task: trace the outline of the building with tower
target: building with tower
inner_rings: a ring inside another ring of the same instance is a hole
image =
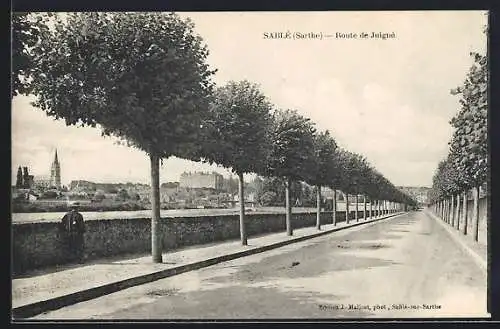
[[[57,149],[50,167],[50,174],[46,175],[38,175],[34,176],[29,173],[29,168],[25,166],[19,166],[17,172],[16,179],[16,183],[15,187],[18,189],[29,189],[34,188],[39,190],[54,189],[58,189],[58,190],[62,188],[61,181],[61,166],[58,157]]]
[[[55,156],[51,166],[50,175],[50,186],[56,187],[57,189],[61,188],[61,181],[60,164],[58,159],[57,148],[55,151]]]
[[[223,176],[215,172],[198,172],[190,173],[185,172],[181,174],[179,184],[180,187],[185,188],[202,189],[202,188],[218,190],[222,190],[223,184]]]

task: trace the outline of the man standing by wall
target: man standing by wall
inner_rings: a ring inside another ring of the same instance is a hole
[[[78,211],[78,203],[72,203],[70,206],[70,211],[63,216],[62,221],[62,229],[64,233],[65,247],[67,252],[70,259],[76,259],[80,263],[84,263],[84,235],[85,229],[83,217]]]

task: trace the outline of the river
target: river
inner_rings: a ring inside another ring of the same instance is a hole
[[[232,208],[228,209],[183,209],[161,210],[161,217],[179,217],[202,216],[209,216],[229,214],[239,214],[239,208]],[[151,210],[140,210],[136,211],[115,211],[93,212],[81,212],[85,220],[113,219],[144,218],[150,218],[151,214]],[[43,212],[41,213],[11,213],[13,223],[44,222],[53,222],[60,221],[65,212]],[[245,213],[285,213],[285,207],[258,207],[254,208],[248,207]],[[292,212],[315,212],[317,208],[301,208],[297,207],[292,209]],[[345,204],[339,202],[336,208],[340,211],[345,210]],[[350,204],[350,209],[355,210],[355,205]],[[359,210],[362,210],[362,204],[359,204]]]

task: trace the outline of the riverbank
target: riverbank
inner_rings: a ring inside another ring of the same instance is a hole
[[[90,220],[126,219],[141,218],[147,218],[151,216],[151,210],[117,211],[86,211],[80,210],[84,217],[85,221]],[[226,209],[162,209],[160,212],[161,217],[192,217],[218,215],[235,214],[239,214],[239,208],[228,208]],[[66,212],[67,208],[57,212],[20,213],[11,213],[11,219],[13,224],[41,222],[59,222]],[[285,207],[246,207],[246,213],[285,213]],[[291,210],[294,212],[315,212],[317,208],[295,207]],[[345,211],[345,203],[338,201],[337,208],[338,211]],[[355,210],[355,204],[350,204],[350,211]],[[362,210],[364,205],[360,204],[357,209]],[[369,210],[369,203],[366,208]]]

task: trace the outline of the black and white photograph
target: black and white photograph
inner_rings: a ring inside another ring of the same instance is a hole
[[[148,11],[11,12],[11,321],[256,321],[416,319],[490,319],[492,310],[488,300],[490,195],[488,10],[413,10],[409,11]]]

